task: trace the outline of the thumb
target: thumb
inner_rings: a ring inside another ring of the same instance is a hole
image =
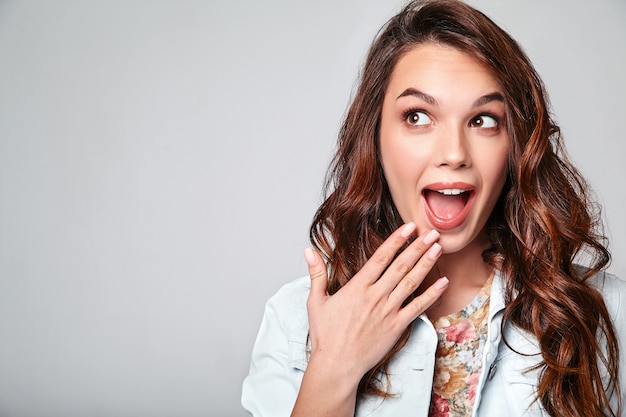
[[[311,286],[310,297],[321,298],[327,295],[327,285],[328,279],[326,266],[318,252],[311,248],[306,248],[304,251],[304,256],[308,266],[309,275],[311,280]]]

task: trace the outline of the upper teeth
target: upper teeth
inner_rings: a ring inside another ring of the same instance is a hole
[[[464,192],[466,190],[456,189],[445,189],[441,190],[436,190],[440,193],[446,195],[458,195]]]

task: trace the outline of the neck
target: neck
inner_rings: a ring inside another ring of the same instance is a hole
[[[440,277],[444,276],[449,279],[449,284],[447,289],[435,304],[428,309],[427,314],[432,319],[457,312],[467,305],[483,286],[492,273],[494,268],[483,260],[482,253],[488,245],[472,244],[461,251],[442,255],[423,284],[425,288],[433,283]]]

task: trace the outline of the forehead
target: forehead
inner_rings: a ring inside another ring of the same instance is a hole
[[[481,63],[478,59],[465,52],[449,46],[431,43],[416,45],[401,56],[393,69],[388,86],[388,93],[397,95],[407,88],[415,88],[437,97],[446,98],[446,96],[473,96],[501,92],[500,84],[488,68]]]

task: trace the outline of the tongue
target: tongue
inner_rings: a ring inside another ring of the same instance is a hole
[[[444,195],[438,192],[432,191],[426,191],[425,195],[427,203],[434,215],[439,218],[447,220],[451,219],[459,215],[465,206],[468,197],[466,192],[456,195]]]

